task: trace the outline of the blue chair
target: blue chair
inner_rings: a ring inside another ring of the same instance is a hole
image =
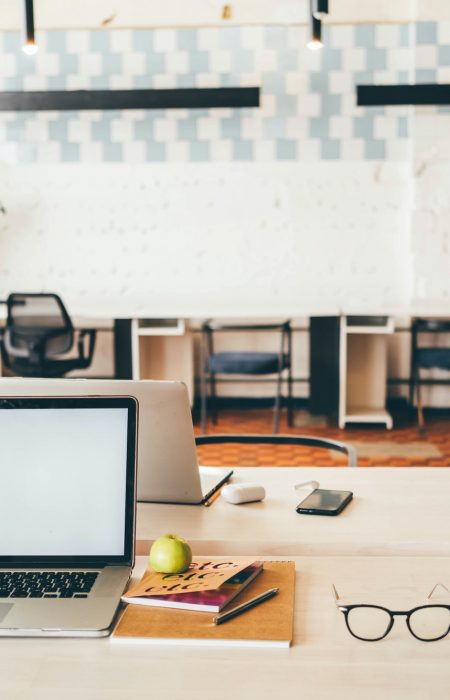
[[[218,406],[216,389],[217,375],[250,375],[254,377],[274,374],[276,382],[276,394],[274,404],[273,433],[278,432],[279,427],[282,393],[283,373],[287,376],[287,395],[288,425],[293,425],[292,368],[292,334],[290,320],[275,324],[222,324],[208,320],[202,326],[201,353],[201,426],[203,434],[207,432],[207,417],[208,403],[211,404],[213,422],[217,422]],[[279,352],[254,352],[248,351],[226,352],[214,352],[214,335],[218,332],[278,332],[280,336]]]
[[[449,384],[450,380],[431,379],[425,380],[421,379],[420,374],[420,369],[438,369],[450,371],[450,347],[440,347],[425,345],[421,342],[421,334],[450,334],[450,319],[438,319],[414,318],[412,325],[411,366],[410,389],[410,405],[413,406],[415,392],[417,396],[417,415],[419,431],[424,433],[424,419],[422,401],[420,388],[422,384]]]

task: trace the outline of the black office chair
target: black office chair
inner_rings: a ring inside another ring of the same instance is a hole
[[[424,419],[420,385],[425,382],[420,378],[420,369],[438,369],[450,371],[450,347],[445,347],[425,346],[421,343],[420,338],[421,334],[442,334],[450,334],[450,319],[435,319],[415,318],[412,323],[411,344],[411,363],[410,394],[409,398],[410,404],[413,407],[415,391],[417,396],[417,415],[419,432],[424,433]],[[448,384],[450,380],[443,380],[435,379],[433,380],[427,380],[426,383],[433,384]]]
[[[223,434],[205,435],[196,436],[195,440],[197,446],[216,444],[224,444],[228,443],[237,444],[262,444],[285,445],[293,445],[306,446],[336,451],[347,455],[347,466],[352,467],[357,467],[357,454],[355,448],[348,444],[338,441],[328,439],[309,436],[287,435],[259,435],[255,434],[249,435]]]
[[[232,375],[250,375],[254,376],[269,375],[276,375],[277,386],[274,406],[273,433],[278,432],[280,417],[283,372],[287,371],[287,399],[288,421],[290,427],[293,423],[292,370],[292,334],[290,321],[274,324],[222,324],[208,320],[202,326],[201,353],[201,424],[202,432],[207,433],[207,413],[208,397],[212,406],[212,422],[217,423],[217,409],[216,378],[217,374]],[[229,352],[214,352],[214,337],[215,332],[280,332],[280,344],[278,352],[251,352],[247,351]]]
[[[92,329],[79,329],[77,342],[78,356],[71,358],[60,358],[72,349],[75,339],[75,333],[71,320],[61,299],[56,294],[44,293],[11,293],[5,303],[7,307],[7,321],[2,335],[1,350],[2,360],[5,366],[15,374],[27,377],[61,377],[73,370],[87,368],[91,363],[95,347],[96,331]]]

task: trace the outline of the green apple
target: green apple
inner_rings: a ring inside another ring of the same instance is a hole
[[[182,573],[188,570],[192,560],[192,551],[187,541],[177,535],[171,534],[166,534],[155,540],[150,550],[149,562],[152,569],[157,572],[170,573]]]

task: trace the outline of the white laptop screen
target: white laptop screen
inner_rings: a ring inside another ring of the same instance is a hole
[[[120,557],[125,554],[125,539],[127,484],[128,407],[63,407],[40,407],[15,410],[0,410],[0,476],[1,480],[0,535],[0,557],[60,558]]]

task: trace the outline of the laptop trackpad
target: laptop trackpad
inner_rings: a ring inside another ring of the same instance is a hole
[[[9,604],[3,603],[5,604],[0,604],[0,623],[4,620],[7,615],[14,606],[14,604],[13,603]]]

